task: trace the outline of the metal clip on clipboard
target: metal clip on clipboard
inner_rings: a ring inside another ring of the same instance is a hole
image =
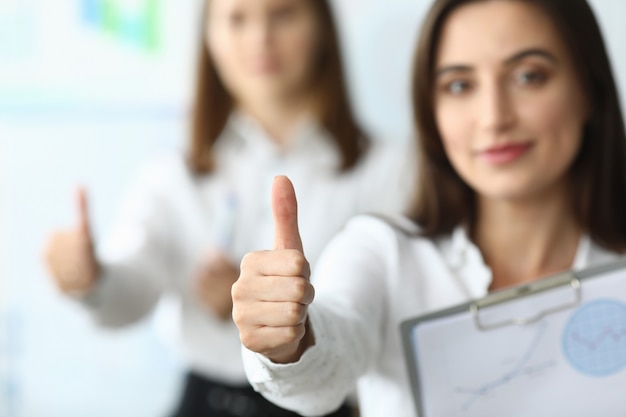
[[[526,285],[506,290],[499,291],[471,304],[469,308],[477,328],[482,331],[487,331],[510,325],[517,325],[521,326],[534,323],[551,314],[572,308],[580,304],[582,298],[581,289],[581,282],[572,272],[568,272],[543,280],[536,281]],[[574,301],[544,309],[529,317],[514,318],[490,324],[485,324],[481,322],[479,313],[481,309],[493,306],[519,298],[540,293],[566,285],[570,286],[574,292],[575,296]]]

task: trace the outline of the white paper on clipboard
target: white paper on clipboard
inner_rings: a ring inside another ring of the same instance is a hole
[[[404,322],[402,327],[405,349],[419,417],[560,416],[587,416],[626,417],[626,259],[613,264],[543,280],[538,287],[526,286],[491,295],[480,301]]]

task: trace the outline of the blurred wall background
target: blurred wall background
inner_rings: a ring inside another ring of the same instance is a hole
[[[0,417],[149,417],[165,415],[178,394],[180,365],[168,342],[171,329],[167,322],[167,305],[151,320],[124,330],[104,331],[94,328],[77,306],[62,298],[47,279],[41,260],[41,250],[51,229],[72,224],[75,217],[74,188],[83,183],[90,191],[93,225],[97,236],[107,231],[128,183],[144,161],[182,146],[187,131],[185,120],[192,88],[201,0],[0,0]],[[357,113],[363,125],[379,139],[405,141],[412,135],[409,95],[411,57],[419,23],[431,0],[333,0],[342,34],[348,74]],[[624,0],[592,0],[603,26],[622,93],[622,102],[626,104],[626,27],[622,22],[626,9]]]

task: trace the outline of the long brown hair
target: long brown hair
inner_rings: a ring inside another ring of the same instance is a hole
[[[605,45],[597,22],[586,0],[521,0],[538,6],[549,16],[563,39],[576,68],[592,115],[584,128],[582,147],[570,169],[569,176],[573,186],[571,201],[578,222],[596,243],[615,251],[626,251],[626,135],[616,86]],[[414,117],[418,132],[419,165],[417,194],[408,215],[421,226],[425,236],[434,237],[450,234],[454,228],[461,224],[468,226],[472,231],[476,217],[476,193],[458,175],[446,155],[435,120],[434,103],[434,75],[436,54],[443,24],[452,11],[462,5],[482,0],[436,0],[424,22],[414,62],[413,95]]]
[[[319,122],[331,135],[342,157],[341,170],[346,171],[355,166],[367,150],[369,142],[359,127],[353,114],[349,101],[335,22],[327,0],[308,0],[317,16],[320,27],[319,32],[322,36],[313,88],[316,95],[316,109]],[[191,140],[188,156],[188,165],[195,174],[209,174],[214,166],[213,146],[220,136],[235,105],[235,100],[221,80],[208,50],[205,42],[200,42],[196,87],[191,122]],[[203,40],[206,30],[206,10],[203,16]]]

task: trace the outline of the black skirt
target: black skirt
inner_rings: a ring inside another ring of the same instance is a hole
[[[183,394],[178,409],[171,417],[298,417],[299,414],[283,409],[271,403],[249,386],[232,386],[210,380],[198,374],[191,372],[186,376]],[[331,417],[352,417],[352,408],[344,404],[340,409],[327,416]]]

